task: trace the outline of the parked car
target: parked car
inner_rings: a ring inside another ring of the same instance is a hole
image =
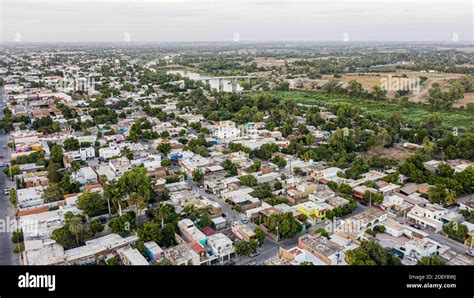
[[[250,254],[250,258],[253,258],[259,255],[260,253],[260,252],[256,250]]]
[[[418,224],[410,224],[411,227],[421,230],[422,228],[422,226]]]
[[[474,250],[467,250],[466,253],[468,256],[474,257]]]
[[[245,217],[242,217],[241,221],[243,221],[241,222],[245,224],[248,223],[248,221],[249,221],[247,217],[243,216]]]

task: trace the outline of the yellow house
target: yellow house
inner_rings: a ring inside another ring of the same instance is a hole
[[[327,208],[321,205],[311,201],[310,201],[296,205],[297,210],[302,214],[306,215],[313,225],[319,220],[320,221],[321,221],[325,220]]]

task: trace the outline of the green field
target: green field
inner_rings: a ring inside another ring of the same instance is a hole
[[[368,99],[355,99],[342,95],[337,95],[311,91],[289,91],[285,92],[274,91],[265,93],[275,96],[280,96],[284,98],[290,98],[299,103],[306,104],[315,104],[327,107],[330,107],[339,103],[350,103],[360,108],[366,115],[372,113],[388,116],[393,111],[398,111],[403,115],[404,119],[412,123],[416,123],[423,117],[434,113],[440,115],[443,120],[443,128],[450,129],[457,127],[460,133],[467,132],[474,132],[474,112],[465,110],[455,109],[448,111],[441,111],[431,112],[426,105],[411,103],[404,107],[392,102],[372,100]],[[261,93],[253,93],[256,95]]]

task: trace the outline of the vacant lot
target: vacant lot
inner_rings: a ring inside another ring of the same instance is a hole
[[[456,101],[453,103],[453,107],[458,108],[462,107],[466,108],[466,105],[470,103],[474,103],[474,92],[470,92],[472,93],[466,93],[464,94],[464,98]],[[472,113],[474,113],[473,111]]]
[[[399,164],[409,157],[415,155],[415,151],[411,150],[401,147],[389,147],[391,148],[386,148],[378,149],[380,148],[372,149],[366,152],[361,153],[357,154],[362,157],[366,160],[368,160],[375,156],[389,156],[393,158],[399,162]]]

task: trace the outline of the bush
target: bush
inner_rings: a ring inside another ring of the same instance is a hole
[[[106,259],[106,264],[111,266],[115,266],[120,264],[119,263],[118,260],[114,257],[112,258],[111,258],[107,260]]]
[[[315,233],[319,233],[321,236],[325,237],[329,237],[329,234],[324,228],[320,228],[316,230]]]

